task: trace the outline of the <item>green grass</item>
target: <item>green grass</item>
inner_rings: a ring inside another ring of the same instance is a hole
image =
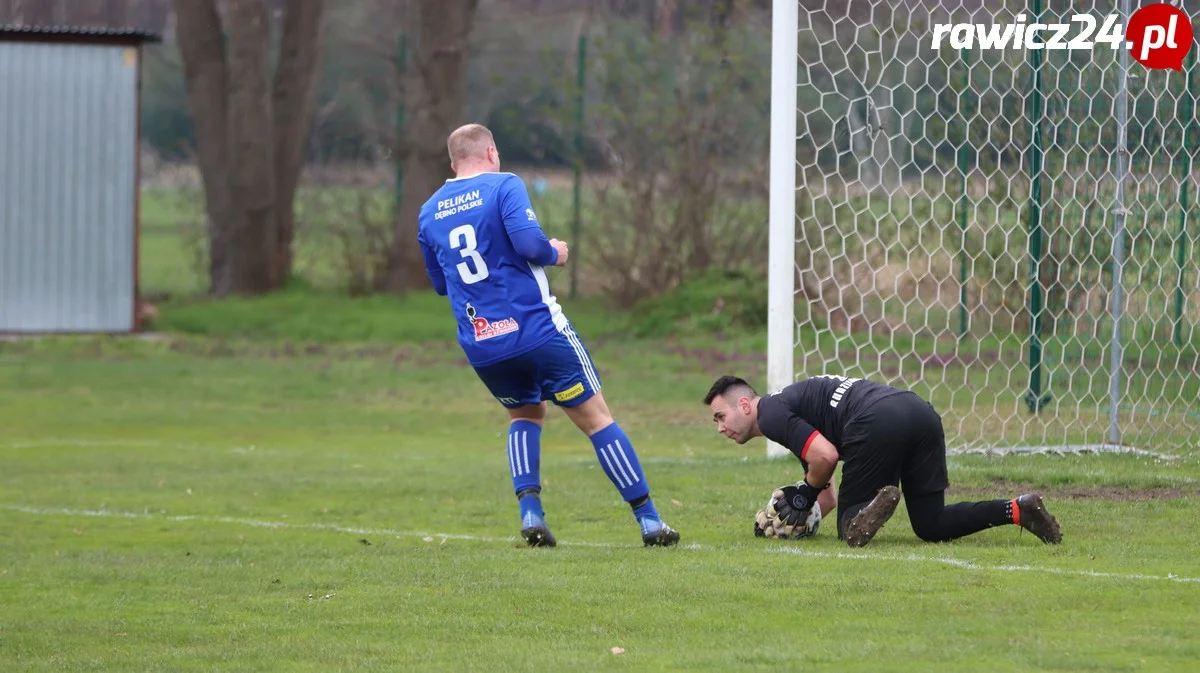
[[[642,549],[632,517],[600,470],[590,446],[556,411],[547,427],[542,466],[548,515],[562,546],[532,551],[516,543],[516,512],[504,450],[504,416],[452,348],[429,341],[385,344],[330,343],[289,352],[268,341],[175,335],[157,339],[63,338],[0,344],[0,452],[0,668],[7,670],[431,670],[592,669],[751,670],[804,666],[847,670],[984,670],[1189,670],[1198,658],[1200,582],[1168,580],[1169,575],[1197,578],[1192,523],[1200,512],[1200,463],[1121,456],[953,457],[954,499],[1002,497],[1030,487],[1044,490],[1066,533],[1063,546],[1047,547],[1015,528],[1001,528],[937,547],[915,540],[902,510],[867,549],[850,551],[827,528],[813,541],[784,543],[753,538],[750,519],[773,487],[801,477],[797,461],[767,461],[761,443],[738,447],[717,436],[699,399],[712,378],[661,342],[614,342],[594,348],[611,404],[642,457],[661,512],[684,536],[684,547]]]
[[[598,299],[563,301],[594,354],[610,405],[641,457],[661,512],[685,537],[681,548],[644,549],[627,506],[601,472],[590,444],[554,410],[543,438],[543,498],[560,547],[534,550],[521,547],[505,451],[505,416],[461,359],[444,299],[429,294],[349,299],[326,288],[296,288],[265,298],[215,302],[196,296],[203,279],[188,274],[176,224],[187,215],[151,198],[144,216],[143,280],[167,294],[149,336],[0,340],[0,670],[520,670],[758,670],[776,668],[851,671],[1192,670],[1200,654],[1200,583],[1193,530],[1200,511],[1200,454],[1177,450],[1176,438],[1149,411],[1138,444],[1181,456],[1173,461],[1129,455],[952,456],[950,500],[996,498],[1039,489],[1064,527],[1064,545],[1049,548],[1015,527],[996,528],[943,546],[918,542],[902,509],[868,548],[852,551],[837,541],[831,520],[815,539],[790,543],[753,538],[750,521],[773,487],[801,478],[797,460],[767,461],[763,443],[736,446],[718,436],[700,399],[718,373],[735,372],[763,382],[765,336],[710,314],[714,291],[754,315],[753,291],[733,280],[684,289],[627,315],[615,315]],[[978,410],[1008,411],[1024,390],[1023,337],[999,334],[955,346],[928,335],[880,339],[804,332],[800,342],[832,367],[886,369],[933,397],[951,432],[990,439],[1093,438],[1108,421],[1099,401],[1083,409],[1081,422],[1061,399],[1038,419],[1022,414],[1003,422]],[[989,369],[921,365],[918,354],[1003,353]],[[1104,358],[1095,343],[1052,343],[1047,352]],[[1142,343],[1140,356],[1166,361],[1195,353]],[[1103,373],[1082,387],[1103,402]]]
[[[141,197],[140,225],[141,231],[139,258],[139,282],[142,295],[151,296],[164,294],[177,295],[192,295],[204,292],[208,286],[207,279],[188,246],[184,244],[185,236],[200,224],[202,202],[179,192],[168,190],[143,190]]]

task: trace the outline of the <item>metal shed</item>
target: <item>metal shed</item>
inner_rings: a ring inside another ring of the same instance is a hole
[[[142,44],[159,41],[158,36],[139,29],[17,26],[0,25],[0,333],[130,332],[138,328],[138,276],[140,101]]]

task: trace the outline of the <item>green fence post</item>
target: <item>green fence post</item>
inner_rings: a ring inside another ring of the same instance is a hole
[[[577,67],[576,112],[574,142],[574,183],[572,233],[571,244],[576,251],[580,250],[581,216],[581,190],[583,163],[583,135],[586,77],[586,51],[587,37],[581,33],[578,41],[577,58]],[[570,272],[571,276],[569,298],[577,297],[579,260],[577,253],[572,255]]]
[[[1177,285],[1175,295],[1175,313],[1173,327],[1173,340],[1176,346],[1182,346],[1182,336],[1181,332],[1184,300],[1184,283],[1187,240],[1187,217],[1189,209],[1189,189],[1192,173],[1192,159],[1195,152],[1195,123],[1193,82],[1197,51],[1194,47],[1189,54],[1183,99],[1185,127],[1184,131],[1185,137],[1182,150],[1177,159],[1180,179],[1179,204],[1179,230],[1176,245]]]
[[[1041,322],[1043,306],[1042,289],[1040,279],[1040,264],[1042,253],[1042,239],[1041,214],[1042,206],[1041,183],[1043,164],[1043,153],[1041,131],[1044,100],[1041,87],[1042,79],[1042,50],[1029,50],[1032,55],[1032,90],[1029,100],[1032,141],[1030,156],[1031,189],[1028,221],[1030,266],[1030,332],[1029,352],[1030,386],[1024,399],[1031,412],[1038,413],[1051,397],[1042,393],[1042,363]],[[1039,22],[1042,14],[1041,0],[1032,0],[1032,22]]]
[[[967,309],[967,193],[968,186],[967,169],[967,144],[970,138],[970,119],[964,119],[963,139],[958,152],[958,166],[961,178],[961,190],[959,206],[959,221],[961,233],[960,254],[960,309],[959,332],[960,338],[966,337],[968,328]],[[971,90],[969,50],[963,49],[959,51],[966,69],[966,85],[964,92]]]

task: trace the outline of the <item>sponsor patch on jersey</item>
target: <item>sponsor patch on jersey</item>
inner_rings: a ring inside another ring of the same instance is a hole
[[[582,382],[578,382],[573,386],[563,391],[555,393],[555,399],[560,402],[565,402],[584,394],[584,387]]]
[[[474,317],[472,321],[475,333],[475,341],[481,341],[518,331],[520,327],[514,318],[507,318],[493,322],[483,317]]]
[[[480,196],[480,190],[477,189],[467,193],[458,195],[452,198],[438,201],[437,206],[437,211],[434,216],[435,220],[440,220],[447,217],[476,208],[483,205],[484,201]]]
[[[530,221],[536,221],[537,219],[535,214],[533,210],[529,208],[526,209],[527,219]]]

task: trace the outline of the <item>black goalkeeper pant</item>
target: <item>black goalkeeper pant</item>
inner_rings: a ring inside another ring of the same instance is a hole
[[[879,489],[888,484],[901,487],[913,531],[922,540],[933,542],[949,541],[989,528],[1012,523],[1012,500],[1000,500],[945,504],[944,493],[948,485],[945,438],[941,418],[930,404],[912,392],[885,397],[867,408],[848,424],[844,432],[841,450],[844,462],[838,497],[838,536],[842,539],[848,522],[874,498]]]
[[[933,493],[915,496],[904,493],[904,500],[914,533],[921,539],[928,542],[946,542],[993,527],[1012,523],[1012,500],[994,500],[974,502],[962,502],[945,505],[943,490]],[[838,529],[839,539],[844,539],[845,526],[870,501],[842,509],[839,502]]]

